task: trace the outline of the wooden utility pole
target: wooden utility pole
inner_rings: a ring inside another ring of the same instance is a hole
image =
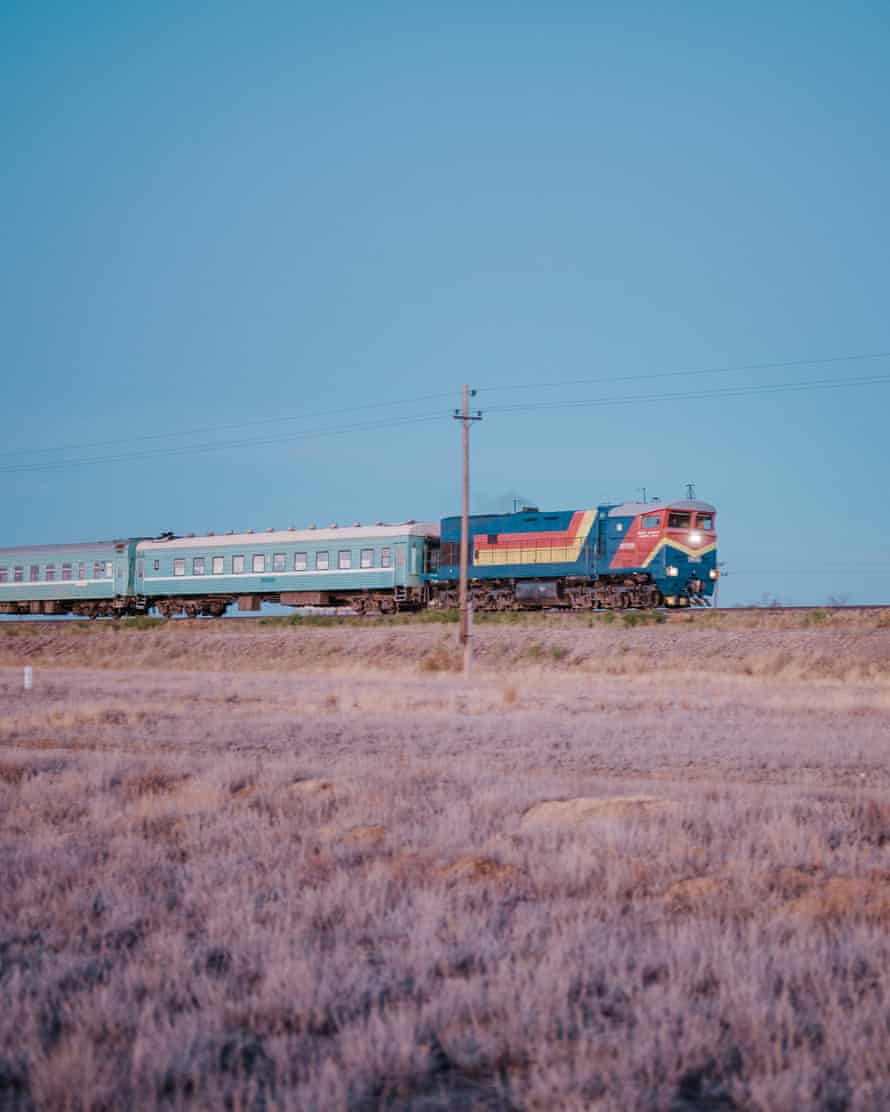
[[[468,581],[469,547],[469,434],[470,422],[481,420],[481,411],[471,415],[469,411],[469,398],[477,393],[465,384],[463,388],[462,409],[454,411],[454,419],[462,421],[463,479],[462,518],[460,548],[459,605],[459,642],[465,648],[465,671],[469,673],[470,651],[470,623]]]

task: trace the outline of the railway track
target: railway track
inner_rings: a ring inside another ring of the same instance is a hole
[[[631,609],[623,611],[587,611],[558,609],[546,610],[528,610],[525,614],[562,619],[587,618],[612,614],[616,617],[660,613],[669,619],[682,617],[703,620],[715,615],[757,613],[765,616],[792,613],[864,613],[890,611],[890,603],[884,604],[838,605],[738,606],[711,608],[661,608],[657,611]],[[224,622],[236,622],[240,625],[272,624],[287,623],[290,617],[314,617],[347,618],[365,623],[393,624],[393,616],[381,617],[355,614],[351,609],[320,611],[289,615],[232,615],[221,618],[150,618],[153,624],[179,623],[204,626]],[[129,623],[141,622],[146,619],[122,618],[97,618],[92,621],[80,617],[64,615],[53,618],[43,616],[7,618],[0,618],[0,630],[11,627],[34,628],[47,628],[78,623],[85,626],[119,624],[126,629]],[[417,618],[415,614],[405,613],[395,616],[396,623],[412,624]]]

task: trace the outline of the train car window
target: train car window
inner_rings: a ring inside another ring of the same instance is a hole
[[[40,577],[40,570],[38,565],[31,565],[29,571],[29,578],[31,582],[35,582],[39,581]]]
[[[23,582],[24,578],[24,566],[15,566],[13,570],[13,580],[15,583],[19,583]]]
[[[185,575],[185,558],[175,558],[173,564],[174,577],[180,577]]]
[[[192,574],[195,576],[203,576],[205,573],[205,558],[202,556],[193,557],[192,566]]]
[[[158,560],[154,560],[153,563],[153,569],[157,572],[160,568],[160,561]]]
[[[392,549],[388,546],[381,547],[381,555],[380,566],[383,568],[392,568]]]
[[[396,545],[396,557],[397,565],[400,569],[405,566],[405,545]]]
[[[360,550],[360,568],[372,568],[374,563],[374,552],[373,548],[364,548]]]
[[[64,562],[61,566],[61,579],[64,581],[70,581],[72,578],[72,571],[73,573],[72,565]]]
[[[706,531],[709,531],[713,529],[713,515],[709,513],[698,513],[696,516],[696,523],[699,529]]]
[[[273,553],[273,571],[282,572],[286,570],[286,553]]]
[[[86,570],[84,561],[78,564],[78,580],[85,580],[86,576]]]
[[[315,566],[317,570],[328,570],[330,565],[329,551],[317,551],[315,557]]]
[[[55,581],[56,575],[56,568],[54,564],[48,564],[45,568],[45,578],[47,582]]]
[[[338,553],[338,569],[345,570],[351,569],[352,565],[352,555],[351,550],[340,550]]]
[[[308,567],[308,556],[306,552],[297,552],[294,556],[294,571],[305,571]]]
[[[224,556],[214,556],[212,559],[212,574],[216,575],[220,575],[224,573]]]
[[[493,545],[497,545],[498,541],[498,534],[487,534],[487,540],[488,544]]]
[[[8,583],[8,567],[0,567],[0,583]]]
[[[104,564],[98,561],[94,561],[93,570],[93,578],[96,579],[102,578],[104,569]]]
[[[646,515],[642,518],[642,528],[647,529],[656,529],[660,527],[661,523],[661,514],[659,513]]]
[[[105,563],[105,578],[113,578],[113,567],[112,562],[109,561]]]
[[[234,555],[232,558],[232,568],[233,574],[243,574],[245,570],[245,559],[244,555]]]
[[[691,524],[691,513],[687,512],[675,512],[669,513],[668,519],[668,528],[688,528]]]
[[[144,560],[142,559],[137,560],[136,569],[137,577],[141,579],[144,577]]]
[[[259,554],[254,554],[252,558],[252,569],[253,573],[263,573],[266,569],[266,558],[265,554],[261,553]]]

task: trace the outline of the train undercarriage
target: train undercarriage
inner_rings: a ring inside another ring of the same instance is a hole
[[[98,600],[37,600],[0,603],[0,615],[68,615],[86,618],[117,618],[155,613],[162,617],[222,617],[232,604],[242,612],[259,612],[263,602],[298,607],[349,609],[355,614],[374,616],[416,611],[427,607],[441,610],[456,609],[460,603],[457,583],[431,584],[418,588],[396,587],[392,589],[349,592],[308,591],[261,594],[114,598]],[[474,580],[468,585],[472,608],[479,612],[499,612],[535,609],[592,610],[656,609],[663,606],[676,607],[710,606],[702,580],[691,579],[671,595],[665,596],[647,574],[636,573],[618,576],[601,576],[594,580],[570,577],[546,580]]]
[[[472,581],[468,589],[473,610],[490,612],[535,609],[599,610],[652,609],[661,607],[708,606],[710,601],[704,595],[704,585],[701,580],[691,580],[673,595],[664,596],[648,574],[637,573],[621,576],[601,576],[594,580],[566,578],[547,580],[500,580]],[[429,605],[435,608],[446,609],[458,607],[459,601],[457,584],[450,584],[442,589],[434,586]]]

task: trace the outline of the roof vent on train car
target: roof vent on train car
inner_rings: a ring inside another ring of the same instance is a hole
[[[162,541],[168,541],[174,539],[175,535],[172,531],[165,531],[158,535],[157,540]]]
[[[234,529],[229,529],[226,535],[234,535]]]
[[[255,531],[251,528],[248,528],[246,531],[247,534],[252,535],[254,532]]]
[[[308,526],[309,531],[310,530],[314,530],[318,527],[313,523]]]
[[[210,537],[212,537],[216,535],[214,531],[208,531],[206,535]]]
[[[266,531],[268,532],[266,533],[271,533],[275,532],[275,531],[274,527],[268,527]]]
[[[355,521],[353,524],[353,528],[359,528],[361,527],[361,523],[359,521]]]
[[[520,507],[519,513],[535,513],[539,512],[539,507],[532,505],[524,505]]]
[[[188,539],[189,538],[193,538],[195,537],[195,533],[193,532],[191,532],[187,534]]]
[[[416,523],[416,519],[408,519],[402,524],[411,525],[412,525]]]
[[[375,526],[376,526],[380,527],[385,525],[384,521],[379,520],[375,522]]]
[[[338,523],[336,522],[332,522],[329,527],[332,529],[337,529],[338,527]]]

